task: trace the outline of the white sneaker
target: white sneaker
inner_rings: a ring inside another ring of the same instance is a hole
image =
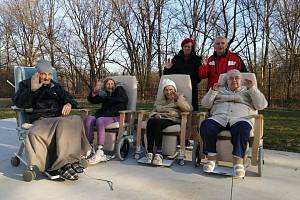
[[[154,158],[152,162],[153,165],[160,165],[158,166],[162,165],[163,161],[163,156],[160,154],[155,154]]]
[[[206,162],[203,166],[203,171],[209,173],[213,172],[216,166],[216,162],[211,160],[207,160],[207,164]]]
[[[92,146],[91,150],[89,150],[86,154],[85,158],[88,159],[89,159],[95,154],[95,150]]]
[[[234,174],[236,178],[244,178],[245,176],[245,170],[244,165],[240,164],[235,164],[233,168],[234,168]]]
[[[90,158],[88,159],[88,163],[94,165],[92,164],[96,164],[98,163],[107,161],[106,155],[105,155],[103,150],[102,149],[98,149],[94,155]]]
[[[152,153],[147,153],[145,157],[144,158],[144,163],[149,164],[151,164],[152,163],[153,155]]]

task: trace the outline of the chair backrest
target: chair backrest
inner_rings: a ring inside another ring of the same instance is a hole
[[[160,82],[158,88],[156,100],[162,98],[163,95],[162,82],[165,79],[169,79],[175,82],[177,88],[177,92],[184,95],[186,97],[187,101],[191,103],[192,101],[192,87],[190,77],[189,75],[177,74],[173,74],[169,75],[165,75],[161,76]]]
[[[255,87],[256,85],[257,87],[257,82],[256,77],[254,73],[241,73],[242,77],[241,84],[242,82],[242,86],[245,79],[247,79],[252,81]],[[221,74],[219,78],[218,83],[223,86],[225,85],[226,79],[226,73],[222,74]]]
[[[35,67],[21,66],[16,66],[14,67],[14,71],[15,89],[15,93],[19,88],[19,82],[20,82],[29,78],[38,71],[36,69]],[[57,73],[55,69],[53,67],[52,70],[52,79],[55,81],[57,81]]]
[[[128,98],[128,102],[127,109],[130,110],[136,110],[137,98],[137,81],[135,76],[112,76],[111,78],[116,81],[121,82],[125,85],[123,86],[126,91]]]

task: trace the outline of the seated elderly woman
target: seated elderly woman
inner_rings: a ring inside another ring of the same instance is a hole
[[[83,122],[80,116],[67,116],[70,112],[72,108],[76,107],[77,103],[72,96],[57,83],[52,80],[52,67],[49,61],[43,60],[39,60],[37,63],[37,73],[35,74],[29,79],[20,82],[19,89],[13,98],[13,101],[15,105],[21,108],[31,108],[39,110],[49,110],[49,113],[36,113],[28,114],[29,121],[34,124],[33,125],[28,136],[25,140],[25,149],[28,166],[36,166],[41,171],[46,171],[50,174],[59,174],[64,178],[70,180],[78,180],[78,173],[83,173],[83,168],[79,163],[81,156],[91,149],[86,137]]]
[[[151,163],[155,165],[162,165],[163,160],[162,153],[162,130],[169,126],[181,123],[180,122],[180,112],[189,112],[193,110],[192,105],[186,100],[184,96],[176,92],[177,88],[175,82],[169,79],[164,79],[162,83],[162,89],[164,94],[161,99],[157,99],[155,103],[153,112],[150,114],[150,118],[147,122],[147,154],[144,161],[145,163],[149,164]],[[153,149],[155,143],[156,149],[156,153],[153,159]]]
[[[86,132],[89,142],[92,143],[94,138],[93,137],[93,126],[96,125],[97,131],[97,148],[94,154],[94,149],[88,160],[89,164],[96,164],[107,160],[107,156],[104,153],[103,148],[105,141],[105,127],[110,124],[116,122],[120,122],[119,111],[126,110],[128,102],[128,97],[125,90],[122,86],[122,83],[117,83],[111,78],[106,78],[103,82],[97,81],[96,85],[90,93],[88,97],[88,101],[94,104],[102,103],[101,108],[97,110],[95,114],[88,116],[85,120],[85,124]]]
[[[245,168],[244,170],[243,160],[249,139],[250,133],[253,127],[254,122],[251,118],[251,115],[255,114],[256,110],[260,110],[266,108],[267,102],[264,96],[253,83],[251,80],[246,79],[242,86],[241,79],[241,73],[237,70],[231,70],[226,73],[226,81],[224,86],[220,86],[216,82],[202,100],[202,105],[210,110],[210,117],[202,122],[200,128],[200,134],[203,141],[203,151],[207,156],[208,162],[204,164],[203,169],[206,172],[212,172],[214,169],[216,164],[215,162],[217,153],[216,150],[217,135],[224,130],[229,130],[232,137],[231,141],[233,145],[233,163],[235,176],[240,177],[245,177]]]

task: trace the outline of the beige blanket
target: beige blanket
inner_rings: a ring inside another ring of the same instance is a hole
[[[81,155],[84,155],[91,147],[86,137],[83,122],[80,116],[74,116],[61,117],[47,118],[43,118],[38,120],[34,122],[29,134],[25,141],[25,150],[27,158],[27,162],[28,166],[32,165],[38,167],[40,171],[50,170],[50,171],[59,169],[60,168],[68,163],[73,163],[80,160]]]

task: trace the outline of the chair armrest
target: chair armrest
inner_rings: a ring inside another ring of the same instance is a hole
[[[182,116],[186,116],[190,114],[190,112],[181,112],[181,116],[184,117]]]
[[[72,108],[72,112],[73,111],[85,112],[85,116],[88,116],[90,114],[91,110],[92,109],[84,108]]]
[[[130,113],[134,113],[136,111],[132,110],[123,110],[119,111],[120,114],[125,113],[123,114]]]

